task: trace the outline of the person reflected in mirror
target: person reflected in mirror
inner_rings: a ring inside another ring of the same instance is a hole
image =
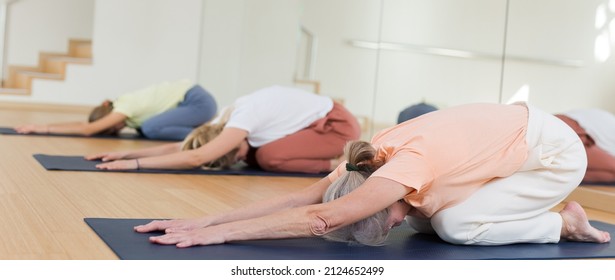
[[[405,121],[416,118],[417,117],[425,114],[431,112],[438,110],[436,106],[423,102],[415,104],[414,104],[404,109],[399,113],[397,121],[397,125]]]
[[[185,247],[223,243],[242,240],[294,238],[318,236],[335,241],[377,246],[384,244],[391,229],[405,222],[419,232],[436,234],[443,240],[454,244],[491,246],[518,243],[557,243],[562,240],[601,243],[610,242],[610,234],[592,226],[583,208],[577,202],[568,202],[559,213],[551,210],[560,203],[577,187],[585,172],[586,158],[583,143],[567,125],[554,116],[527,105],[467,104],[436,111],[384,130],[374,136],[371,142],[352,141],[345,147],[345,160],[326,177],[302,190],[251,204],[226,212],[190,219],[158,220],[133,228],[138,233],[165,231],[160,235],[149,237],[150,242]]]
[[[221,111],[220,116],[197,128],[182,141],[140,150],[102,153],[86,156],[89,160],[100,159],[106,163],[99,164],[96,168],[112,170],[141,169],[190,169],[197,168],[226,169],[241,161],[253,167],[258,167],[266,171],[315,173],[328,172],[339,164],[344,145],[349,141],[359,139],[361,131],[358,121],[344,106],[334,101],[329,97],[290,87],[272,86],[254,92],[239,98],[230,106]]]
[[[582,141],[586,150],[588,164],[586,173],[584,177],[584,183],[608,183],[615,184],[615,115],[605,110],[596,108],[575,110],[555,115],[572,128]]]
[[[24,134],[34,133],[39,134],[61,134],[91,136],[96,135],[116,135],[126,127],[134,128],[143,136],[150,139],[165,140],[182,140],[196,127],[212,119],[217,114],[217,105],[213,96],[200,85],[196,85],[187,79],[173,82],[164,82],[141,89],[123,94],[113,101],[106,100],[92,110],[86,122],[74,122],[47,124],[27,124],[14,127],[16,132]]]

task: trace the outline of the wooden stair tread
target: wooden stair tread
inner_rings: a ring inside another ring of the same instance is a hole
[[[29,90],[22,88],[0,88],[0,94],[13,95],[28,95],[30,94]]]
[[[92,59],[90,58],[81,57],[63,56],[57,56],[55,57],[51,57],[47,59],[50,61],[58,61],[70,63],[78,63],[83,64],[92,63]]]
[[[32,71],[17,71],[21,74],[30,76],[38,78],[55,79],[63,79],[63,75],[59,74],[42,72]]]
[[[7,79],[3,81],[4,88],[0,88],[0,94],[30,95],[31,91],[32,81],[37,79],[58,80],[63,80],[65,77],[67,66],[71,64],[78,64],[85,65],[93,63],[92,54],[92,45],[90,40],[82,39],[69,39],[69,45],[68,52],[64,53],[56,52],[40,52],[38,66],[29,66],[9,65]]]

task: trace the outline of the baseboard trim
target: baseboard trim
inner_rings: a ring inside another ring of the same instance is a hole
[[[56,104],[50,103],[44,103],[22,102],[0,101],[0,109],[26,110],[48,112],[55,112],[78,113],[82,113],[87,114],[92,110],[93,106],[81,105]]]

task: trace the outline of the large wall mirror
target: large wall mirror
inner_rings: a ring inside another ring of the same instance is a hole
[[[300,1],[299,39],[308,36],[309,40],[300,40],[299,51],[310,54],[309,59],[297,59],[297,65],[302,77],[319,81],[323,92],[344,100],[346,105],[357,115],[366,116],[367,138],[379,129],[395,124],[400,111],[410,105],[425,102],[440,108],[473,102],[507,103],[519,100],[524,100],[552,114],[579,108],[597,107],[615,112],[614,84],[611,77],[615,68],[611,52],[615,37],[615,0],[580,1],[576,0],[463,0],[392,0],[350,1],[339,0],[335,1]]]
[[[206,0],[203,11],[203,30],[200,80],[210,88],[222,104],[228,104],[239,96],[272,84],[279,84],[298,87],[331,97],[345,105],[363,124],[365,137],[369,137],[376,89],[376,75],[378,67],[378,50],[353,46],[350,42],[357,41],[378,42],[380,34],[382,0],[293,0],[261,0],[255,1],[233,0]]]
[[[399,113],[406,107],[423,101],[440,108],[471,102],[500,102],[501,82],[506,20],[506,1],[478,0],[455,1],[449,0],[423,1],[419,0],[321,1],[308,0],[301,3],[302,12],[300,21],[301,35],[310,39],[300,41],[300,50],[307,54],[308,59],[298,59],[302,78],[319,81],[321,92],[340,98],[363,121],[365,138],[369,138],[378,130],[395,124]]]
[[[463,1],[447,0],[426,1],[418,0],[382,0],[382,22],[376,94],[373,119],[375,127],[390,126],[397,120],[397,114],[407,106],[422,102],[441,108],[472,102],[498,102],[501,83],[501,74],[505,34],[506,0],[467,0]]]
[[[376,89],[379,52],[371,48],[356,47],[356,42],[378,42],[380,34],[382,0],[366,0],[362,1],[344,0],[331,1],[325,0],[301,0],[300,35],[297,70],[295,71],[298,82],[309,81],[314,82],[320,94],[328,95],[343,103],[352,112],[356,115],[362,124],[364,137],[369,137],[373,117],[377,88]]]
[[[612,47],[615,42],[615,0],[542,0],[538,1],[524,0],[509,0],[506,54],[502,94],[504,99],[528,98],[529,102],[551,113],[557,113],[580,108],[601,108],[615,113],[615,83],[613,79],[615,68]]]

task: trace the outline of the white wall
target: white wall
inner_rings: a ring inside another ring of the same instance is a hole
[[[94,0],[19,0],[8,4],[5,40],[5,66],[9,64],[15,65],[34,66],[38,65],[38,55],[40,51],[67,53],[69,39],[92,39],[92,32],[94,9]]]
[[[294,71],[300,9],[297,0],[204,0],[204,10],[200,73],[200,82],[215,95],[220,105],[224,106],[230,104],[238,97],[260,88],[274,84],[291,85]]]
[[[380,20],[380,0],[366,0],[362,1],[346,0],[329,1],[325,0],[302,0],[303,10],[301,22],[317,38],[317,49],[315,62],[314,79],[320,81],[322,94],[345,100],[344,105],[354,114],[358,116],[370,117],[373,111],[374,93],[376,89],[376,79],[378,56],[376,51],[352,47],[348,44],[348,40],[360,40],[375,41],[379,40]]]
[[[215,95],[220,106],[224,106],[230,103],[239,96],[242,40],[243,28],[244,0],[204,0],[203,9],[200,55],[199,74],[199,80],[202,86]]]
[[[298,1],[273,0],[180,0],[101,0],[95,2],[93,19],[91,26],[94,65],[69,65],[65,81],[34,80],[31,96],[0,96],[0,100],[87,105],[96,104],[107,98],[112,99],[125,92],[166,80],[190,78],[201,84],[216,96],[220,105],[228,105],[236,98],[259,88],[273,84],[292,85],[295,62],[299,15],[300,11]],[[76,6],[71,11],[81,13],[84,8]],[[64,27],[49,25],[50,30]]]
[[[163,81],[174,80],[184,78],[197,79],[199,35],[200,30],[201,0],[183,0],[179,1],[167,0],[100,0],[96,2],[93,44],[93,51],[94,63],[92,72],[94,84],[82,84],[82,92],[95,91],[92,95],[99,97],[93,102],[99,102],[102,97],[117,97],[125,91],[139,88]]]
[[[200,26],[200,20],[202,8],[202,0],[183,0],[179,1],[167,0],[101,0],[94,3],[93,23],[90,27],[93,41],[93,64],[89,66],[79,65],[69,65],[65,81],[33,80],[32,95],[28,97],[1,96],[7,100],[19,100],[29,102],[86,105],[98,104],[105,99],[112,99],[127,91],[138,89],[159,82],[184,78],[197,80]],[[73,6],[75,14],[83,12]],[[62,29],[57,26],[48,26],[49,29]]]
[[[243,94],[274,84],[292,85],[298,40],[300,7],[297,0],[245,0],[245,10],[243,18],[243,28],[241,50],[241,63],[239,81],[239,90]]]

